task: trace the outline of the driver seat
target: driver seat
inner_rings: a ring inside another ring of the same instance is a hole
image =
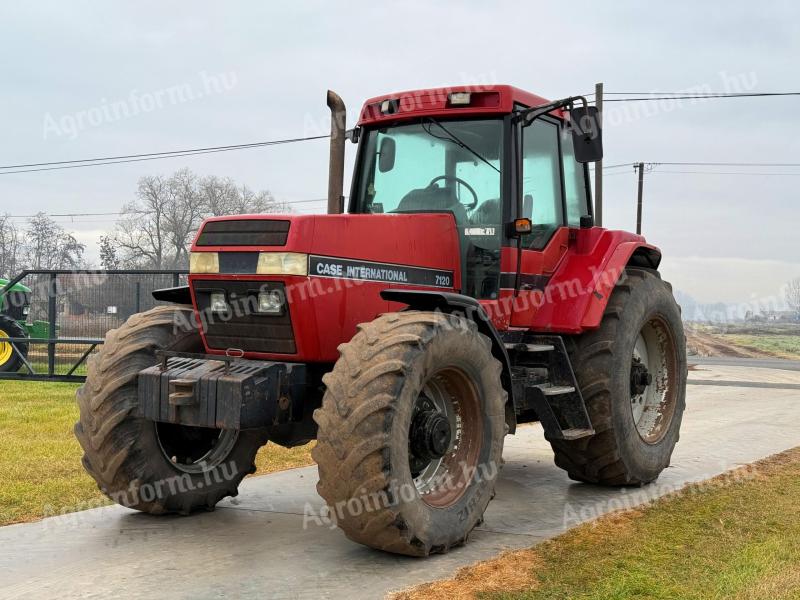
[[[469,217],[466,209],[451,190],[435,186],[411,190],[402,199],[394,212],[398,213],[421,212],[449,212],[453,213],[457,225],[460,229],[469,224]]]
[[[473,290],[466,290],[466,271],[471,244],[464,234],[465,229],[470,223],[468,211],[451,190],[434,186],[418,189],[414,189],[405,195],[394,212],[398,213],[417,212],[449,212],[454,215],[459,243],[460,259],[462,274],[462,293],[474,294]]]

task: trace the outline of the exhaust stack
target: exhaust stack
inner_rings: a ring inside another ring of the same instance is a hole
[[[327,94],[327,105],[331,111],[330,155],[329,160],[328,205],[328,214],[339,214],[344,212],[344,198],[343,193],[344,173],[346,115],[345,105],[339,95],[328,89]]]

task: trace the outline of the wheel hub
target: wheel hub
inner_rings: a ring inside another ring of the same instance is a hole
[[[638,357],[633,359],[630,377],[630,391],[632,396],[639,396],[644,393],[647,388],[652,382],[653,379],[647,368]]]
[[[425,411],[417,415],[412,426],[411,447],[415,456],[429,460],[437,459],[444,456],[450,444],[452,434],[448,419],[439,412],[431,411]]]
[[[446,415],[440,412],[431,400],[423,396],[418,399],[409,434],[409,443],[410,465],[413,475],[423,471],[429,463],[440,459],[448,452],[452,439],[452,432],[450,422]]]

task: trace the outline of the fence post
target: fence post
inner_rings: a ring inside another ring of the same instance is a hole
[[[136,296],[135,307],[135,313],[137,314],[141,312],[141,282],[137,280],[135,283]]]
[[[56,345],[53,341],[57,335],[56,318],[57,306],[56,302],[58,281],[56,273],[50,273],[49,277],[48,294],[48,336],[50,340],[48,344],[48,374],[51,378],[55,373],[55,357]]]
[[[177,273],[173,273],[173,287],[179,287],[180,283],[180,274],[176,272]]]

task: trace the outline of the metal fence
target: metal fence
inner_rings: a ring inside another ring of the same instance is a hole
[[[152,296],[152,290],[185,285],[187,270],[26,270],[0,289],[0,297],[18,283],[30,289],[30,308],[25,322],[31,337],[3,339],[22,360],[22,367],[16,372],[0,373],[0,379],[50,380],[57,381],[81,381],[85,379],[87,358],[97,351],[108,331],[120,326],[133,314],[147,310],[159,304]],[[19,344],[28,344],[28,353],[19,352]]]

